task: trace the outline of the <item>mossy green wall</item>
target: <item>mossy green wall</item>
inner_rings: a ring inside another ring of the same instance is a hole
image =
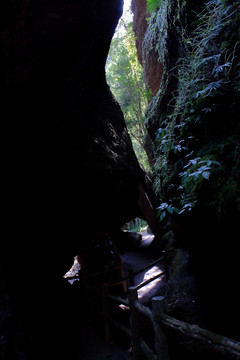
[[[194,209],[204,209],[208,211],[219,219],[232,214],[240,213],[240,163],[239,156],[240,152],[239,125],[240,101],[240,65],[239,6],[238,2],[232,2],[212,0],[200,8],[186,1],[180,3],[176,0],[166,0],[158,10],[152,12],[145,38],[143,45],[143,56],[145,67],[147,66],[149,51],[154,48],[164,66],[164,72],[161,85],[157,94],[152,100],[148,107],[146,125],[155,145],[156,162],[153,173],[154,177],[155,189],[159,197],[159,203],[167,203],[177,208],[181,214],[190,212]]]

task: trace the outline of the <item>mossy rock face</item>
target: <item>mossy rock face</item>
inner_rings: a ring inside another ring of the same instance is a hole
[[[175,237],[174,247],[185,249],[182,254],[178,249],[172,264],[172,280],[169,284],[169,299],[191,287],[192,281],[202,310],[205,314],[206,325],[215,330],[229,335],[234,334],[229,319],[230,314],[237,325],[234,314],[237,310],[236,291],[238,254],[236,236],[239,232],[238,220],[240,216],[240,126],[239,120],[240,106],[240,89],[239,85],[240,71],[240,20],[239,7],[231,1],[219,1],[215,0],[199,2],[193,1],[180,2],[168,0],[151,15],[143,44],[143,65],[147,68],[148,58],[151,50],[155,52],[164,69],[159,89],[149,104],[146,115],[146,126],[154,144],[155,154],[155,165],[153,171],[153,179],[156,193],[159,198],[159,206],[164,205],[164,210],[158,210],[164,226],[168,213],[166,209],[178,208],[178,214],[174,214],[174,220],[171,224]],[[228,290],[223,292],[230,295],[221,295],[221,283],[218,272],[221,268],[224,263],[223,281]],[[224,307],[222,325],[218,319],[218,312],[222,312],[220,307]]]
[[[240,94],[238,81],[240,65],[239,50],[239,10],[229,3],[221,4],[214,0],[200,7],[194,3],[185,2],[180,6],[178,2],[167,1],[157,10],[151,16],[143,44],[144,66],[148,66],[148,57],[153,47],[158,56],[158,60],[163,64],[164,70],[160,87],[150,103],[146,115],[146,126],[155,144],[156,157],[154,176],[156,191],[162,201],[177,207],[182,212],[189,211],[195,206],[210,210],[220,218],[226,216],[231,206],[232,212],[239,211],[239,198],[240,194],[239,183],[240,166],[239,153],[239,129]],[[228,15],[227,22],[224,15]],[[191,28],[191,35],[187,34]],[[227,56],[230,52],[233,56]]]

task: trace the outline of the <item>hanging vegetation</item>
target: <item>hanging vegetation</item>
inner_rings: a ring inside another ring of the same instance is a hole
[[[147,11],[150,15],[151,13],[162,5],[163,0],[147,0],[147,5],[146,3]]]
[[[240,171],[239,107],[240,101],[240,52],[239,29],[239,5],[235,2],[212,0],[207,2],[201,12],[195,16],[194,22],[191,26],[191,33],[181,20],[181,26],[177,26],[182,12],[182,4],[175,13],[175,18],[169,19],[172,5],[172,1],[165,1],[164,5],[165,21],[160,23],[157,19],[163,16],[162,9],[152,15],[148,30],[145,39],[144,49],[145,55],[150,47],[155,46],[155,51],[159,53],[159,45],[162,41],[156,41],[160,34],[167,33],[170,25],[175,24],[177,31],[175,37],[181,38],[181,47],[177,50],[185,56],[179,57],[176,65],[170,69],[166,51],[168,44],[164,43],[160,50],[160,59],[164,64],[166,69],[158,95],[153,100],[147,110],[148,124],[155,123],[159,124],[155,137],[156,162],[154,171],[155,175],[155,189],[161,199],[162,203],[159,207],[159,214],[162,220],[168,213],[176,212],[181,213],[189,211],[196,207],[210,208],[220,217],[225,216],[229,207],[240,210],[240,191],[239,187]],[[166,98],[166,92],[170,83],[170,76],[172,76],[171,85],[175,82],[175,90]],[[168,100],[167,106],[163,102],[163,98]],[[165,28],[160,28],[163,23]]]

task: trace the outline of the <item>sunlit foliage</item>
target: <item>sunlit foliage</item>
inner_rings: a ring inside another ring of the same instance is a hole
[[[121,19],[112,42],[106,66],[106,74],[108,83],[116,100],[120,105],[124,114],[124,116],[133,144],[137,156],[140,162],[147,171],[149,168],[147,156],[144,149],[145,145],[144,141],[146,132],[144,124],[145,116],[145,111],[148,104],[148,96],[143,79],[143,70],[138,60],[134,34],[132,27],[132,21],[126,17]]]

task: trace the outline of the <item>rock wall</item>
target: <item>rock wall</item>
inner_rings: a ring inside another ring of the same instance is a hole
[[[146,126],[154,143],[155,153],[155,165],[153,171],[153,177],[160,207],[159,212],[164,228],[169,229],[170,223],[172,230],[164,236],[169,255],[172,273],[166,292],[169,304],[169,310],[176,316],[199,324],[231,337],[237,337],[237,304],[239,300],[236,289],[237,257],[237,248],[236,235],[239,231],[238,226],[240,190],[239,123],[239,83],[235,80],[239,75],[240,50],[239,45],[239,7],[230,1],[221,3],[214,0],[207,2],[184,1],[166,0],[152,13],[144,37],[141,33],[141,41],[137,43],[145,73],[151,72],[155,74],[156,65],[152,66],[150,53],[155,52],[155,59],[163,68],[160,85],[149,104],[146,115]],[[141,1],[133,0],[136,17],[138,13],[137,6],[142,7]],[[142,23],[135,21],[136,36]],[[189,358],[197,358],[194,349],[192,354],[188,354]],[[219,274],[224,265],[224,274]],[[199,352],[199,358],[206,356]],[[226,55],[234,53],[234,57]]]
[[[122,212],[122,205],[127,202],[129,211],[132,215],[136,194],[134,190],[139,180],[140,172],[119,106],[114,101],[105,82],[104,66],[113,32],[121,12],[122,1],[113,2],[105,1],[103,4],[71,1],[49,2],[42,1],[37,5],[31,2],[21,1],[18,6],[8,3],[2,4],[1,15],[4,19],[1,25],[2,52],[1,61],[1,77],[3,84],[2,118],[4,119],[5,132],[8,192],[9,203],[13,203],[9,211],[15,210],[15,218],[21,211],[25,202],[25,210],[38,208],[35,218],[50,211],[49,206],[53,206],[52,213],[56,211],[54,202],[69,202],[68,211],[77,212],[82,226],[89,227],[93,205],[95,207],[96,221],[101,224],[101,214],[104,213],[109,222],[113,221],[113,214]],[[68,216],[63,208],[59,212],[63,211]],[[78,214],[83,211],[82,217]],[[47,200],[48,205],[43,204]]]
[[[142,46],[144,39],[145,34],[148,26],[146,18],[147,18],[146,1],[144,0],[132,0],[131,5],[131,9],[133,13],[133,27],[136,37],[136,45],[138,56],[139,61],[141,65],[143,65],[142,48]]]
[[[161,81],[163,72],[163,63],[159,59],[154,47],[156,45],[155,41],[151,49],[148,48],[147,54],[144,50],[145,49],[144,40],[146,33],[149,32],[148,27],[147,19],[150,19],[150,15],[146,12],[146,0],[132,0],[132,10],[134,15],[133,20],[133,26],[136,37],[136,44],[139,61],[143,67],[144,71],[144,80],[146,84],[148,89],[152,91],[154,97],[159,89]]]
[[[87,248],[98,235],[110,229],[117,228],[139,213],[137,202],[138,198],[138,185],[143,179],[141,170],[136,159],[120,108],[113,99],[105,80],[105,64],[112,36],[122,11],[123,0],[89,0],[41,0],[37,2],[30,0],[7,0],[0,3],[0,24],[1,60],[0,73],[2,93],[0,110],[4,137],[4,212],[7,231],[1,249],[1,304],[9,308],[9,313],[1,319],[3,357],[14,359],[31,359],[45,358],[45,351],[49,358],[69,358],[69,349],[65,345],[67,341],[66,327],[72,327],[69,311],[72,307],[63,290],[62,277],[71,265],[74,255]]]

